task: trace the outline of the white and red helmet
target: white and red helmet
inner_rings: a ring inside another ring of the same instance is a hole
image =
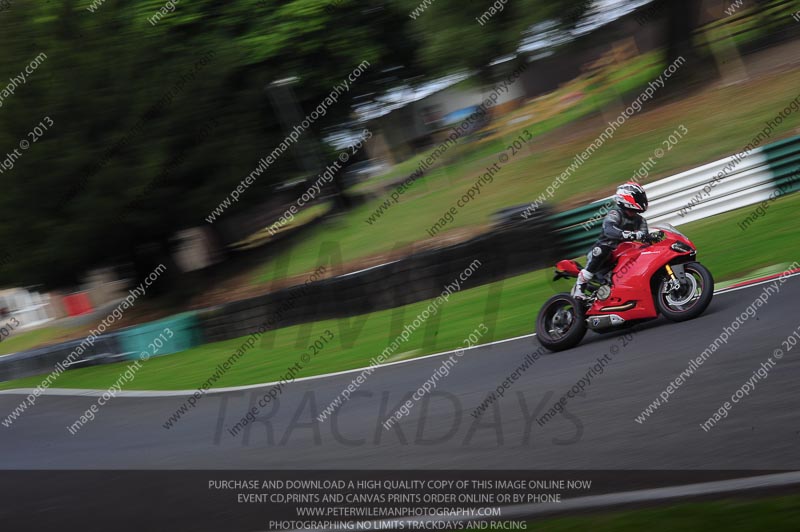
[[[642,186],[634,182],[627,182],[617,188],[614,198],[615,202],[620,208],[642,213],[646,211],[648,207],[648,201],[646,193]]]

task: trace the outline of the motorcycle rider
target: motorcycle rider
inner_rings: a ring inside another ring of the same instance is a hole
[[[648,228],[646,220],[640,215],[648,209],[648,201],[646,193],[640,184],[633,182],[628,182],[619,186],[614,197],[617,208],[610,211],[603,220],[601,235],[587,255],[588,261],[585,268],[581,270],[571,295],[579,299],[585,299],[584,289],[597,271],[606,264],[614,249],[623,241],[643,240],[648,234]]]

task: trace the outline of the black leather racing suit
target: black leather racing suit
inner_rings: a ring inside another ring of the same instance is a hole
[[[612,251],[624,240],[633,240],[633,238],[624,238],[623,232],[628,231],[634,232],[637,231],[648,232],[648,228],[646,220],[638,214],[634,213],[632,217],[628,217],[622,210],[617,208],[610,211],[603,220],[601,235],[594,245],[588,256],[588,261],[585,269],[589,272],[593,274],[602,268],[606,263],[611,255]]]

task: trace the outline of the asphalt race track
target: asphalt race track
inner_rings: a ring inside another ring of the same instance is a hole
[[[633,336],[588,334],[581,346],[563,353],[547,354],[534,363],[480,419],[473,418],[473,409],[539,345],[533,336],[466,351],[428,399],[418,402],[396,427],[386,430],[380,424],[435,372],[449,355],[431,357],[383,367],[375,371],[333,418],[319,423],[314,418],[359,372],[294,382],[284,390],[276,407],[265,407],[258,420],[233,437],[228,431],[264,393],[265,388],[207,395],[168,431],[162,425],[186,397],[118,397],[101,409],[96,419],[73,436],[66,429],[96,398],[83,396],[44,396],[9,428],[0,427],[0,468],[9,469],[582,469],[604,470],[679,469],[800,469],[800,413],[797,408],[800,373],[800,345],[787,352],[745,398],[708,433],[700,427],[773,353],[800,324],[800,277],[792,277],[750,318],[644,424],[634,421],[641,411],[746,309],[769,283],[717,294],[704,316],[681,325],[658,320],[630,330]],[[568,400],[565,413],[540,426],[535,420],[581,379],[600,356],[613,353],[611,360],[580,396]],[[4,416],[20,402],[21,395],[1,394],[0,409]]]

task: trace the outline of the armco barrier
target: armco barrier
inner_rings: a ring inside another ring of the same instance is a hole
[[[676,226],[765,201],[771,197],[780,187],[783,194],[800,190],[800,135],[745,152],[645,185],[650,202],[646,217],[649,224],[668,223]],[[564,246],[571,255],[587,251],[600,233],[602,218],[600,214],[602,208],[611,204],[611,196],[582,207],[553,215],[551,219]],[[596,220],[588,230],[585,226],[592,218]]]
[[[0,357],[0,381],[11,380],[40,374],[44,376],[53,371],[58,363],[63,363],[67,358],[84,340],[80,339],[12,354]],[[121,352],[114,333],[97,337],[92,347],[85,344],[86,349],[77,359],[73,365],[77,367],[93,363],[100,363],[111,360]]]
[[[171,328],[174,334],[155,355],[158,356],[182,351],[202,343],[202,335],[196,313],[191,312],[101,335],[96,338],[93,346],[84,343],[85,349],[67,369],[120,361],[124,359],[138,359],[142,352],[154,353],[149,344],[164,331],[165,326]],[[16,353],[0,357],[0,382],[52,372],[59,362],[64,362],[67,358],[85,339],[79,339]]]
[[[527,222],[504,227],[457,245],[417,253],[393,262],[309,284],[306,288],[301,285],[253,298],[199,311],[198,316],[206,341],[219,341],[243,336],[257,331],[261,324],[268,323],[274,328],[327,319],[344,319],[366,313],[398,307],[435,297],[476,259],[482,264],[460,289],[467,289],[551,264],[560,254],[551,235],[549,223],[543,215]]]
[[[418,253],[391,263],[242,301],[219,306],[104,335],[79,360],[78,364],[98,363],[113,359],[123,353],[137,357],[170,322],[175,335],[161,353],[181,351],[204,341],[217,341],[244,336],[258,330],[262,323],[270,323],[273,328],[325,319],[342,318],[405,305],[434,297],[475,259],[483,264],[462,288],[468,288],[548,265],[563,254],[576,255],[587,250],[600,232],[601,215],[588,231],[583,225],[597,216],[610,197],[579,208],[553,215],[542,209],[531,219],[523,222],[519,215],[524,206],[499,212],[495,230],[458,245]],[[645,185],[650,199],[647,222],[679,225],[764,201],[780,188],[783,193],[797,191],[800,187],[800,137],[791,137],[751,151],[745,156],[733,156]],[[58,361],[63,361],[80,340],[0,357],[0,381],[50,372]]]
[[[78,365],[112,360],[123,353],[135,358],[169,325],[175,335],[160,354],[185,350],[200,343],[240,337],[256,331],[265,322],[275,328],[325,319],[342,318],[395,307],[433,298],[475,259],[482,265],[461,289],[466,289],[550,264],[563,254],[576,255],[587,250],[599,233],[602,215],[587,231],[583,225],[598,215],[611,198],[606,198],[580,208],[552,215],[542,208],[531,220],[524,221],[518,216],[523,207],[506,209],[498,214],[496,229],[462,244],[418,253],[391,263],[242,301],[219,306],[104,335],[79,360]],[[679,225],[764,201],[780,188],[783,193],[800,190],[800,139],[799,135],[755,149],[745,156],[733,156],[645,185],[650,199],[647,222]],[[0,357],[0,381],[47,373],[79,344],[79,340]],[[721,175],[727,164],[727,174]]]
[[[396,261],[359,271],[281,290],[265,295],[184,314],[103,335],[95,343],[96,348],[85,354],[87,364],[120,359],[120,355],[133,359],[145,351],[152,352],[149,344],[169,326],[175,334],[157,354],[166,354],[184,350],[204,342],[212,342],[241,337],[257,331],[262,324],[269,324],[271,329],[327,319],[342,319],[434,298],[476,259],[481,263],[468,280],[461,284],[461,291],[551,264],[561,253],[552,237],[547,211],[543,210],[526,222],[511,215],[505,216],[494,230],[457,245],[415,253]],[[80,340],[0,357],[0,381],[50,372],[56,363],[64,359]],[[342,330],[355,330],[364,323],[356,318]],[[342,342],[354,341],[354,337],[342,333]]]

